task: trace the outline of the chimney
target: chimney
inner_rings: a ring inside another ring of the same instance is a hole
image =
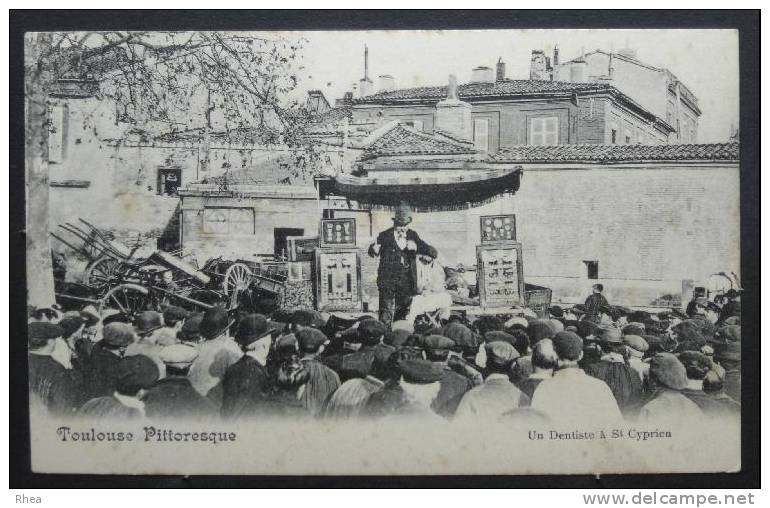
[[[450,75],[447,94],[447,98],[441,101],[436,104],[436,130],[444,131],[456,138],[468,141],[472,141],[472,132],[471,105],[458,99],[457,83],[455,75]]]
[[[395,89],[395,81],[392,75],[379,75],[378,78],[378,92],[384,92],[391,91]]]
[[[493,71],[490,67],[484,66],[480,66],[472,69],[471,83],[494,83],[494,76]]]
[[[530,80],[549,80],[549,79],[546,67],[546,59],[543,50],[532,50],[530,68]]]
[[[368,47],[369,46],[365,45],[364,56],[364,77],[359,80],[359,84],[358,89],[359,93],[359,97],[365,97],[372,94],[373,84],[368,75]]]
[[[496,81],[503,81],[507,78],[505,78],[506,71],[505,64],[500,56],[496,65]]]
[[[582,83],[587,81],[587,70],[588,64],[582,56],[571,63],[570,70],[570,82]]]
[[[553,55],[553,67],[556,68],[559,64],[559,49],[558,44],[554,46]]]

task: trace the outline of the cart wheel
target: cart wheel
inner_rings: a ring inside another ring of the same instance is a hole
[[[152,310],[151,301],[151,297],[147,288],[134,284],[122,284],[109,290],[101,300],[99,308],[100,313],[107,309],[115,309],[127,315],[132,317],[140,312],[147,310]]]
[[[224,275],[223,288],[224,293],[229,297],[235,293],[236,295],[249,287],[252,280],[252,274],[250,269],[244,263],[233,263],[226,271]]]
[[[85,284],[96,288],[99,288],[112,281],[115,277],[117,275],[116,270],[119,264],[119,261],[109,256],[102,256],[87,266],[84,276],[84,280]]]

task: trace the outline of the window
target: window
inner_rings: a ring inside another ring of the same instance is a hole
[[[203,216],[203,229],[204,233],[217,234],[254,234],[254,211],[250,208],[205,208]]]
[[[587,278],[593,280],[598,279],[598,260],[585,260],[582,262],[586,265],[587,273]]]
[[[617,144],[618,138],[618,131],[616,128],[612,128],[611,131],[611,144]]]
[[[288,244],[287,237],[300,237],[304,235],[304,229],[294,228],[274,228],[274,254],[285,258],[289,256],[288,249]]]
[[[65,157],[66,133],[68,121],[68,111],[66,106],[54,105],[49,108],[49,130],[48,141],[49,151],[48,160],[52,163],[62,163]]]
[[[529,128],[529,145],[535,146],[554,145],[558,144],[558,117],[539,117],[537,118],[531,118]]]
[[[489,123],[488,119],[474,119],[473,126],[473,135],[474,145],[477,150],[488,151],[489,148],[488,143],[488,139]]]

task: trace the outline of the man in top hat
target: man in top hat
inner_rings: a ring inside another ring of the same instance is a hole
[[[158,368],[161,378],[165,377],[165,366],[159,356],[162,348],[157,342],[163,327],[162,315],[154,311],[143,311],[136,316],[134,322],[134,327],[138,340],[128,346],[125,352],[125,356],[143,355],[153,360]]]
[[[116,373],[116,367],[125,354],[126,348],[136,340],[134,329],[129,323],[114,322],[106,324],[102,331],[102,339],[94,345],[90,358],[89,368],[85,374],[87,398],[94,398],[111,395],[115,391]]]
[[[202,341],[198,347],[199,354],[191,366],[188,376],[192,385],[201,395],[206,396],[218,407],[222,405],[222,389],[221,382],[227,369],[236,362],[243,354],[240,347],[228,334],[228,329],[231,323],[230,318],[226,310],[219,305],[206,310],[199,326],[199,331]]]
[[[33,322],[28,325],[29,361],[29,380],[30,400],[31,404],[40,406],[52,414],[61,415],[72,414],[82,402],[84,397],[83,388],[78,382],[78,378],[74,377],[71,370],[67,369],[51,356],[55,348],[56,340],[62,337],[64,331],[59,325],[48,322]]]
[[[543,380],[536,388],[532,397],[532,407],[548,415],[555,424],[579,424],[600,426],[622,422],[622,416],[612,392],[605,382],[588,375],[577,365],[583,355],[583,341],[576,333],[563,331],[554,335],[552,342],[558,361],[557,369],[551,378]]]
[[[319,330],[311,327],[307,327],[296,333],[297,344],[300,355],[300,361],[310,375],[300,398],[303,404],[313,416],[320,416],[328,400],[341,384],[338,374],[317,359],[329,342],[328,338]]]
[[[227,368],[222,381],[223,395],[221,409],[221,415],[225,418],[236,418],[245,416],[259,406],[260,402],[264,399],[269,387],[269,377],[266,369],[267,357],[271,349],[273,329],[268,322],[265,316],[258,314],[250,314],[240,321],[235,339],[242,352],[240,358]]]
[[[149,389],[145,398],[145,405],[146,413],[149,418],[166,419],[180,418],[185,419],[202,419],[213,418],[218,414],[217,409],[211,401],[200,394],[193,388],[187,376],[191,365],[198,356],[198,351],[196,347],[182,343],[166,346],[161,350],[160,357],[166,367],[166,376]]]
[[[454,416],[455,420],[474,420],[480,422],[491,422],[500,418],[502,414],[522,406],[529,406],[530,398],[521,392],[509,379],[509,373],[514,362],[519,355],[515,348],[509,342],[499,341],[485,343],[484,347],[486,354],[486,375],[483,384],[472,389],[462,397]]]
[[[111,394],[89,400],[79,409],[79,415],[89,418],[107,418],[122,421],[128,419],[142,419],[146,417],[144,398],[148,389],[154,385],[159,379],[159,372],[154,361],[143,355],[136,355],[121,359],[115,367],[115,390]]]
[[[389,326],[394,319],[400,319],[407,311],[411,297],[416,294],[416,256],[421,255],[436,258],[438,254],[436,249],[424,242],[415,231],[407,227],[412,222],[411,209],[403,202],[397,209],[394,219],[394,227],[381,232],[378,236],[376,242],[369,247],[369,255],[373,257],[380,257],[377,281],[379,296],[379,317],[382,322]]]

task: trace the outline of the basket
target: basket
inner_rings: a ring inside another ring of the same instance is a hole
[[[526,283],[524,292],[525,300],[525,306],[535,312],[539,318],[543,318],[547,316],[547,310],[551,305],[552,289],[532,284]]]

